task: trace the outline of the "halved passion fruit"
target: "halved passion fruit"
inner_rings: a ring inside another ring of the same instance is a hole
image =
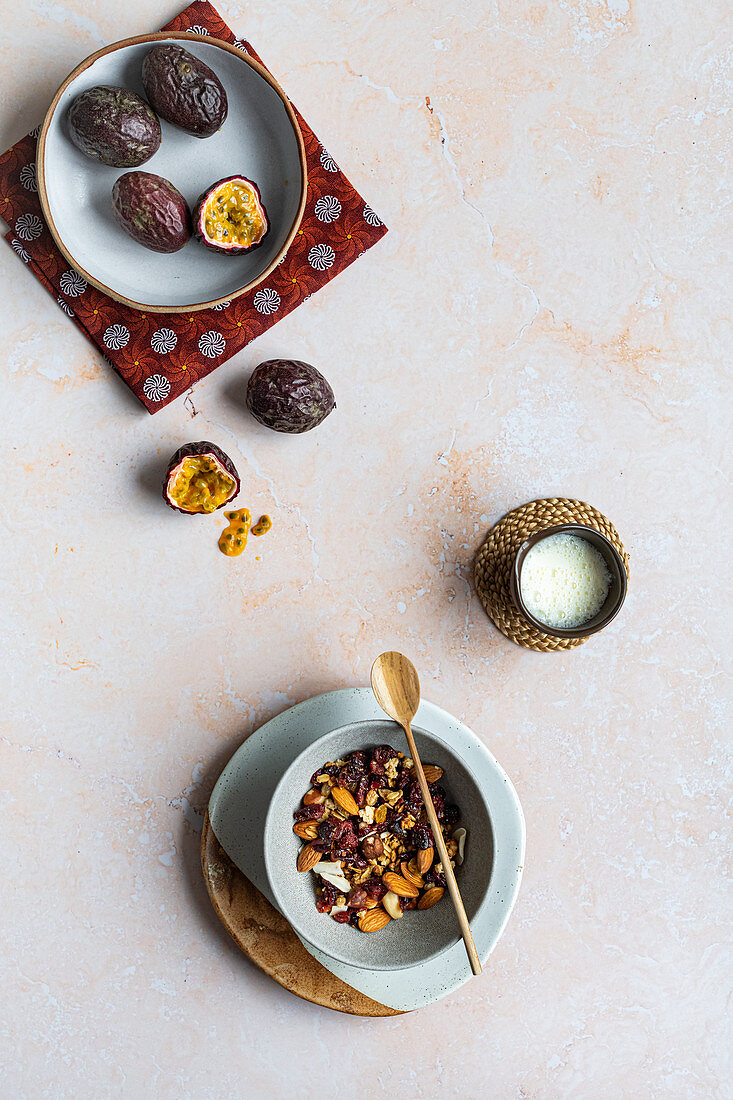
[[[207,441],[185,444],[173,455],[169,463],[163,489],[163,495],[168,505],[176,510],[189,514],[209,514],[223,507],[238,494],[240,487],[239,475],[231,459],[216,445]]]
[[[268,218],[256,184],[242,176],[232,176],[215,183],[199,199],[194,220],[196,234],[199,240],[208,247],[218,252],[235,255],[251,251],[262,243],[269,230]]]

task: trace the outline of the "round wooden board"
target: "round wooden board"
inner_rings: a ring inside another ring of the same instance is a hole
[[[385,1017],[399,1015],[400,1011],[385,1006],[354,989],[335,976],[310,955],[284,918],[234,864],[220,846],[211,827],[207,811],[203,827],[201,853],[203,874],[214,909],[229,933],[247,957],[278,984],[303,999],[343,1013],[371,1017]]]

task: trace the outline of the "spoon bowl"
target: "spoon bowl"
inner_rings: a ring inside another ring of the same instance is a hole
[[[373,664],[371,672],[371,684],[376,698],[381,708],[397,723],[404,726],[405,721],[411,723],[417,712],[420,701],[420,687],[418,675],[414,665],[407,657],[396,651],[382,653]]]

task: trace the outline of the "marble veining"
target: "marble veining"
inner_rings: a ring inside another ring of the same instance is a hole
[[[730,648],[726,593],[716,592],[724,514],[731,343],[725,171],[730,155],[726,4],[611,0],[328,4],[220,2],[223,18],[253,44],[391,230],[380,246],[181,400],[149,418],[8,247],[0,251],[4,290],[0,386],[4,414],[3,637],[0,785],[6,834],[0,1063],[5,1095],[37,1098],[313,1096],[314,1079],[349,1081],[349,1096],[545,1098],[729,1098],[730,925],[726,655]],[[284,708],[320,692],[366,682],[371,658],[385,647],[402,647],[419,667],[426,697],[467,721],[514,779],[527,819],[527,857],[521,895],[483,977],[418,1013],[375,1022],[346,1017],[295,999],[245,961],[216,920],[199,873],[198,850],[203,810],[218,772],[245,735]],[[631,555],[632,587],[619,619],[581,649],[553,656],[520,651],[492,629],[470,584],[472,556],[489,523],[524,500],[555,495],[586,499],[612,519]],[[0,135],[4,147],[37,123],[64,75],[101,44],[163,24],[177,5],[40,0],[3,11]],[[232,562],[217,551],[217,521],[185,518],[163,507],[158,486],[167,457],[185,440],[210,438],[227,449],[243,476],[242,504],[273,516],[273,531]],[[339,408],[312,435],[283,439],[254,424],[241,404],[244,380],[258,361],[282,354],[313,361],[331,381]]]

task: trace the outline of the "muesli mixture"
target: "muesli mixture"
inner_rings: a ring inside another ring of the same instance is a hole
[[[337,921],[368,932],[381,930],[393,919],[400,919],[406,910],[427,910],[443,898],[446,882],[441,862],[436,862],[432,834],[412,760],[385,744],[368,751],[354,751],[344,758],[328,762],[311,776],[311,785],[295,815],[294,832],[305,841],[296,864],[300,872],[313,871],[317,878],[317,909]],[[446,801],[446,792],[439,782],[443,774],[441,767],[428,764],[423,767],[452,866],[462,863],[466,831],[455,827],[460,818],[459,807]]]

